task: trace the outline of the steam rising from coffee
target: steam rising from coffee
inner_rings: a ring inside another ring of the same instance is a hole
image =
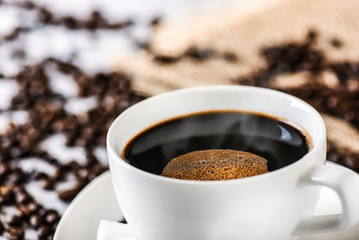
[[[227,149],[243,151],[255,154],[268,160],[268,170],[271,171],[285,166],[298,160],[308,152],[307,139],[298,129],[280,120],[266,116],[251,113],[227,111],[214,111],[212,112],[200,113],[169,120],[158,124],[145,131],[130,141],[123,154],[129,163],[145,171],[157,174],[160,174],[170,160],[184,154],[195,151],[215,149]]]

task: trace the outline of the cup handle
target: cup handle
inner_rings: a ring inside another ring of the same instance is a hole
[[[317,185],[329,187],[335,191],[338,195],[342,205],[342,214],[338,214],[321,216],[308,216],[300,223],[295,231],[295,235],[308,235],[331,231],[336,231],[350,227],[359,222],[359,179],[357,175],[350,170],[343,167],[335,167],[326,165],[316,168],[306,177],[301,182],[304,186]]]

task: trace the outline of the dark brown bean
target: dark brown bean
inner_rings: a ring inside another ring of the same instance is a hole
[[[23,240],[24,238],[24,230],[20,228],[14,227],[10,227],[4,230],[3,235],[6,239],[11,240]]]
[[[20,204],[25,204],[31,201],[32,198],[31,197],[27,192],[23,191],[18,191],[20,192],[17,192],[15,196],[16,200],[17,203]]]
[[[18,207],[18,209],[22,214],[24,218],[29,217],[31,213],[31,212],[28,206],[23,204],[19,204],[21,205],[18,205],[17,209]]]
[[[340,39],[334,38],[330,41],[330,44],[335,48],[341,48],[343,45],[342,41],[338,40]]]
[[[211,58],[215,57],[216,54],[214,50],[210,49],[199,49],[195,47],[192,47],[188,49],[184,54],[185,57],[188,57],[194,60],[200,61],[207,60]]]
[[[58,213],[57,212],[53,210],[50,210],[45,213],[45,221],[49,224],[51,225],[54,224],[59,221],[60,217]]]
[[[7,222],[7,224],[11,227],[20,227],[22,225],[23,219],[24,217],[21,215],[15,215],[11,217],[10,221]]]
[[[38,214],[32,214],[30,217],[29,221],[31,226],[35,228],[37,228],[44,223],[44,221],[43,217]]]
[[[4,226],[2,222],[0,222],[0,235],[2,235],[4,230],[5,230]]]
[[[53,183],[52,179],[48,178],[44,178],[40,180],[42,187],[46,190],[53,190],[54,188],[54,181]]]
[[[30,202],[27,204],[28,210],[29,208],[30,213],[35,213],[40,209],[40,205],[38,203],[34,202]]]
[[[238,62],[238,58],[234,53],[228,52],[226,52],[222,54],[223,59],[227,61],[228,62],[233,62],[231,63]]]
[[[45,238],[49,236],[52,232],[52,230],[49,226],[45,225],[42,225],[38,228],[37,233],[39,238]]]
[[[161,55],[156,55],[155,57],[154,55],[153,61],[158,63],[161,64],[172,64],[180,60],[179,59],[178,57],[177,57]]]
[[[11,170],[10,167],[9,163],[1,162],[0,163],[0,176],[4,176],[6,174]]]
[[[73,200],[74,197],[78,194],[81,189],[81,187],[77,186],[74,187],[70,189],[66,190],[65,190],[58,192],[58,195],[60,199],[66,202],[68,202],[72,200]]]

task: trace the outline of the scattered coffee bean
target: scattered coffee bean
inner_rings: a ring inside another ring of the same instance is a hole
[[[46,225],[42,225],[38,228],[37,233],[39,238],[41,239],[47,237],[52,234],[53,230],[48,226]]]
[[[23,216],[21,215],[15,215],[10,219],[11,220],[7,222],[8,226],[13,227],[21,227],[23,220]]]
[[[231,62],[235,63],[233,62],[238,62],[238,58],[234,53],[228,52],[226,52],[222,54],[223,59],[227,61],[227,62]]]
[[[41,182],[42,187],[46,190],[53,190],[54,188],[54,184],[52,180],[53,179],[48,178],[44,178],[40,180]]]
[[[16,202],[20,204],[24,204],[30,202],[31,200],[31,198],[29,194],[24,191],[21,191],[17,192],[15,196],[16,200]]]
[[[161,24],[162,20],[163,19],[159,16],[157,16],[153,17],[150,21],[150,26],[155,27]]]
[[[30,202],[26,205],[30,212],[31,213],[35,213],[40,209],[40,205],[38,203],[34,202]]]
[[[18,206],[18,210],[21,211],[23,217],[26,218],[30,216],[31,212],[31,211],[28,206],[22,204]]]
[[[194,60],[201,61],[210,59],[215,57],[216,53],[214,50],[210,49],[199,49],[195,47],[191,47],[184,53],[184,57],[187,57]]]
[[[153,57],[153,61],[158,63],[161,64],[172,64],[180,60],[179,59],[178,57],[177,57],[161,55],[156,55]]]
[[[8,163],[2,162],[0,162],[0,176],[4,176],[6,174],[10,171],[10,167]],[[5,148],[7,147],[6,145]],[[3,141],[5,141],[4,139]]]
[[[58,192],[58,195],[60,199],[66,202],[69,202],[73,200],[73,199],[82,188],[80,186],[76,186],[70,189],[66,190],[65,190]]]
[[[30,217],[29,221],[31,226],[37,229],[39,226],[40,228],[40,225],[44,223],[44,221],[43,217],[38,214],[32,214]]]
[[[10,227],[5,230],[4,229],[3,236],[8,240],[23,240],[24,238],[24,230],[20,228],[14,227]]]
[[[339,39],[335,38],[333,38],[330,42],[333,47],[336,48],[340,48],[344,45],[343,44]]]
[[[50,225],[54,224],[58,222],[60,218],[59,214],[55,211],[54,210],[50,210],[45,213],[45,219],[46,223],[50,224]]]
[[[5,230],[5,229],[2,222],[0,222],[0,235],[2,235],[4,230]]]
[[[78,170],[77,174],[80,179],[87,180],[89,179],[89,170],[86,168],[80,168],[82,169]]]

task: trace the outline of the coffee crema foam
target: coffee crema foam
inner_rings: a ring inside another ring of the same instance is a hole
[[[171,160],[164,169],[161,175],[163,176],[180,179],[191,180],[225,180],[250,177],[268,172],[267,165],[267,160],[257,155],[248,152],[233,150],[212,149],[212,150],[194,151],[177,157]]]

